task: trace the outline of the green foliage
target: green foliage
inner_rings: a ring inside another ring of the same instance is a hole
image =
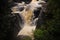
[[[33,40],[52,40],[50,39],[54,37],[49,37],[49,34],[47,30],[43,30],[37,29],[36,31],[35,29],[34,35],[35,39]],[[51,36],[51,35],[50,34],[50,36]]]
[[[35,31],[34,36],[35,37],[35,40],[60,40],[60,36],[59,35],[60,35],[60,6],[59,6],[60,4],[59,3],[60,3],[60,0],[48,0],[48,2],[47,3],[49,4],[47,5],[47,13],[45,14],[46,15],[46,18],[45,18],[45,24],[42,25],[40,25],[40,28],[39,29]],[[47,38],[46,35],[47,35]],[[52,14],[50,15],[50,14]],[[51,18],[51,19],[50,19]],[[46,30],[46,31],[45,30]],[[44,33],[45,32],[45,33]]]
[[[22,38],[22,40],[32,40],[31,37],[24,37],[26,38]]]

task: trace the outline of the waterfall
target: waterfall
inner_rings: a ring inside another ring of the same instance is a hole
[[[38,0],[33,0],[28,4],[26,4],[23,0],[22,3],[16,3],[15,1],[15,4],[18,4],[10,9],[13,11],[11,13],[13,14],[18,13],[21,17],[23,22],[24,22],[23,26],[28,28],[27,29],[29,28],[27,27],[35,27],[33,28],[32,29],[35,30],[36,26],[36,21],[38,20],[38,16],[37,18],[33,18],[35,17],[34,14],[34,10],[39,10],[37,9],[42,7],[42,3],[45,3],[45,1],[41,0],[36,1]],[[20,32],[25,28],[21,28],[23,29],[17,34],[19,35],[23,34],[22,35],[25,33]],[[22,27],[22,26],[21,25],[21,27]],[[31,30],[31,31],[32,31],[33,30]]]
[[[32,0],[32,2],[28,4],[25,4],[25,2],[19,3],[14,2],[16,3],[14,4],[18,4],[10,9],[12,9],[12,13],[19,13],[23,20],[24,20],[24,24],[28,24],[32,23],[34,16],[34,10],[38,10],[36,9],[43,6],[39,3],[46,3],[44,1],[38,0],[40,1]],[[35,25],[35,22],[34,23]]]

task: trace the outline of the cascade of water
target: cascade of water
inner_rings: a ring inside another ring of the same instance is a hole
[[[21,15],[22,20],[24,23],[24,28],[22,28],[22,30],[17,34],[20,35],[25,35],[27,34],[31,35],[29,34],[32,30],[35,30],[36,26],[36,20],[37,22],[38,18],[33,19],[34,17],[34,10],[39,10],[37,9],[42,7],[42,3],[45,3],[45,1],[40,0],[36,1],[38,0],[32,0],[29,4],[25,4],[25,2],[19,3],[14,3],[17,4],[17,5],[11,8],[13,14],[14,13],[19,13],[20,17]],[[33,26],[32,27],[32,25],[33,25]],[[30,30],[27,30],[28,29]],[[24,34],[24,32],[25,32],[25,33]],[[28,33],[28,32],[29,32],[29,33]]]
[[[14,12],[11,13],[19,13],[22,17],[24,21],[25,24],[31,24],[34,16],[34,10],[38,10],[36,9],[43,6],[39,3],[46,3],[44,1],[38,0],[40,1],[34,0],[32,0],[31,3],[27,4],[24,3],[26,2],[19,3],[15,3],[18,4],[14,7],[12,7],[12,11]],[[35,25],[35,20],[34,23]]]

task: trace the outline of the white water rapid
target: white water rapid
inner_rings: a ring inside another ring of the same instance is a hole
[[[36,8],[38,8],[42,7],[42,3],[44,3],[46,2],[42,0],[36,1],[38,0],[33,0],[28,4],[24,3],[26,2],[18,3],[15,2],[16,5],[17,3],[17,5],[11,8],[12,12],[12,13],[16,13],[20,14],[20,15],[22,18],[24,22],[23,27],[19,32],[17,36],[22,35],[26,36],[30,36],[30,38],[33,34],[34,29],[35,31],[36,25],[36,20],[37,22],[38,18],[33,19],[34,17],[34,10],[39,10]]]

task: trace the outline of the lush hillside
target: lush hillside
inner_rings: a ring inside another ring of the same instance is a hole
[[[59,5],[60,1],[60,0],[48,0],[47,3],[48,4],[47,7],[47,11],[44,15],[44,17],[42,17],[43,23],[39,23],[42,21],[39,22],[39,20],[42,20],[40,19],[38,20],[36,32],[35,30],[34,34],[35,40],[60,40],[60,35],[59,37],[60,33],[60,3]]]

